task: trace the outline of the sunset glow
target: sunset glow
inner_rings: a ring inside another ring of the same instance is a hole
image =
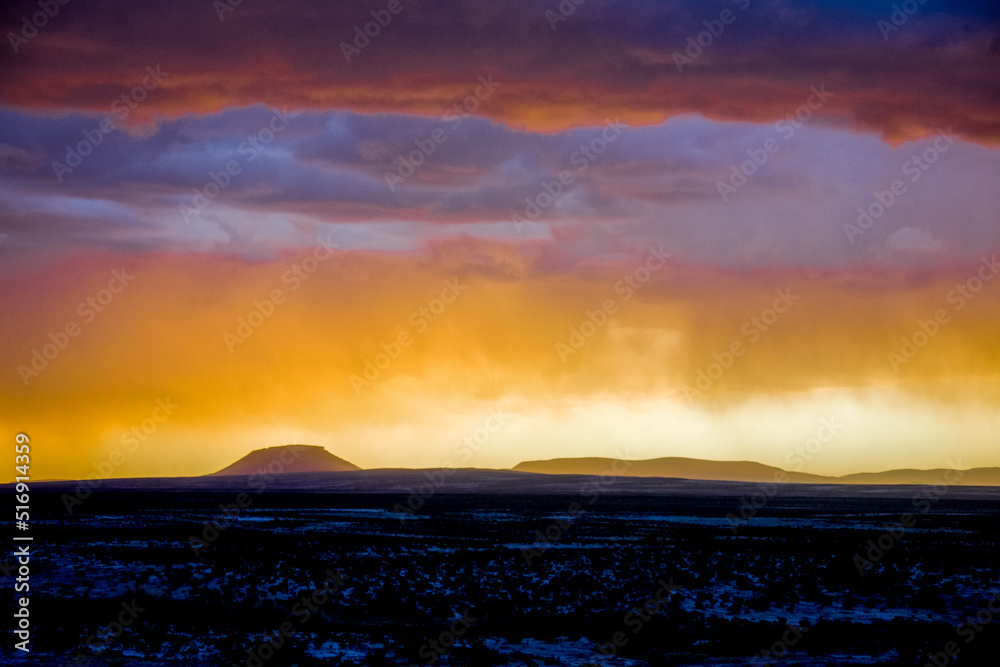
[[[837,432],[801,469],[824,475],[903,468],[1000,466],[1000,155],[996,7],[956,10],[928,4],[895,31],[878,27],[891,16],[852,3],[636,2],[624,8],[591,0],[554,20],[539,3],[410,2],[360,48],[354,37],[386,3],[243,2],[223,12],[206,0],[134,5],[103,0],[67,4],[33,37],[5,45],[0,82],[0,362],[3,429],[32,435],[34,479],[82,478],[105,469],[114,477],[201,475],[219,469],[253,449],[289,443],[317,444],[361,467],[508,467],[525,460],[575,456],[749,460],[788,468],[791,454],[831,419]],[[693,58],[685,49],[726,9],[733,19]],[[16,2],[2,22],[15,34],[36,5]],[[491,419],[488,437],[466,440]]]

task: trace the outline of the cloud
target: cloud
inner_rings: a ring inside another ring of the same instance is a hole
[[[100,122],[100,117],[77,115],[54,118],[0,111],[0,141],[17,160],[0,164],[0,228],[22,252],[46,254],[103,247],[122,252],[202,251],[267,256],[307,245],[321,227],[338,228],[337,238],[352,248],[412,250],[445,236],[518,240],[557,239],[562,266],[591,257],[614,258],[651,244],[664,244],[688,262],[731,268],[785,265],[824,267],[913,261],[917,237],[890,234],[901,225],[933,235],[936,253],[919,253],[924,260],[946,264],[1000,246],[994,211],[1000,206],[995,156],[989,149],[959,141],[914,180],[904,166],[934,146],[931,139],[891,147],[877,139],[806,123],[789,135],[777,124],[720,123],[693,116],[679,117],[655,126],[626,129],[606,143],[604,125],[544,134],[514,130],[474,116],[456,122],[399,114],[366,115],[339,111],[298,113],[265,144],[252,144],[275,116],[275,110],[259,105],[207,115],[188,115],[164,121],[148,136],[111,131],[68,173],[53,172]],[[905,181],[905,191],[860,237],[849,239],[843,230],[895,180]],[[771,140],[777,147],[738,190],[721,199],[719,188]],[[533,220],[517,227],[511,219]]]
[[[886,245],[890,248],[901,251],[928,254],[938,252],[943,248],[942,242],[938,240],[928,231],[916,229],[906,226],[895,231],[887,237]]]
[[[984,5],[920,12],[886,41],[875,23],[882,17],[860,7],[802,2],[752,3],[742,12],[731,3],[674,2],[586,3],[552,31],[543,6],[526,0],[508,3],[502,12],[484,11],[470,0],[429,3],[403,2],[403,10],[347,62],[341,44],[349,44],[381,3],[317,5],[306,0],[251,6],[244,2],[219,20],[211,2],[180,0],[165,6],[101,0],[61,11],[17,56],[7,52],[0,96],[10,106],[41,111],[73,109],[108,113],[114,100],[141,83],[148,66],[161,66],[170,76],[130,113],[129,124],[260,103],[288,109],[346,109],[366,113],[390,112],[435,115],[474,94],[480,76],[493,75],[502,87],[474,112],[516,128],[547,132],[603,123],[609,115],[634,125],[657,124],[675,115],[696,114],[718,120],[770,123],[796,110],[812,85],[824,85],[836,95],[818,113],[828,123],[875,133],[894,143],[926,136],[948,126],[967,140],[994,146],[1000,139],[996,96],[984,92],[998,88],[996,11]],[[680,72],[674,60],[726,8],[736,17]],[[8,25],[36,7],[28,0],[7,4]],[[109,71],[109,58],[121,65]]]

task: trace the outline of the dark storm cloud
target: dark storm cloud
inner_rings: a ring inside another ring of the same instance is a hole
[[[546,131],[601,122],[609,114],[634,124],[657,123],[675,114],[694,113],[721,120],[773,121],[800,103],[805,89],[822,83],[838,94],[820,113],[836,123],[878,133],[894,143],[950,126],[965,138],[994,146],[1000,138],[998,113],[1000,41],[996,9],[984,3],[951,3],[945,9],[925,5],[893,23],[892,6],[876,9],[854,3],[738,0],[731,2],[584,2],[570,14],[559,14],[559,2],[433,2],[400,0],[399,11],[383,26],[368,27],[375,37],[357,38],[358,54],[343,49],[387,2],[331,3],[308,0],[274,3],[247,1],[220,15],[212,2],[197,0],[164,3],[99,0],[65,5],[30,41],[5,49],[0,99],[15,107],[49,111],[71,109],[106,111],[116,98],[141,83],[146,67],[160,65],[170,76],[134,112],[132,121],[260,103],[288,109],[337,108],[372,113],[384,111],[438,115],[442,107],[470,94],[479,76],[492,74],[504,88],[477,112],[512,126]],[[5,8],[3,25],[17,35],[23,18],[38,10],[34,2],[14,2]],[[678,65],[677,53],[691,59]]]

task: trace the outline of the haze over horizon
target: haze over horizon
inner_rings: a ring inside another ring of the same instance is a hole
[[[306,1],[234,5],[186,0],[164,6],[97,0],[64,5],[35,35],[7,41],[0,58],[0,368],[3,429],[32,435],[32,478],[83,478],[110,460],[114,477],[196,475],[228,465],[252,450],[290,441],[315,444],[363,468],[511,467],[522,461],[566,457],[743,459],[786,469],[789,453],[807,451],[800,471],[831,476],[899,468],[1000,467],[1000,187],[999,9],[992,3],[926,4],[891,30],[891,8],[840,1],[582,3],[565,16],[551,3],[410,2],[365,41],[356,35],[386,3],[322,6]],[[16,35],[37,3],[16,1],[0,10],[0,24]],[[708,29],[708,46],[689,46]]]
[[[107,481],[154,480],[157,489],[171,479],[188,480],[198,478],[241,476],[257,479],[264,478],[272,481],[287,474],[343,472],[372,473],[419,473],[452,470],[476,471],[485,473],[522,472],[561,476],[590,476],[616,479],[653,477],[728,482],[782,483],[826,485],[886,485],[939,484],[943,481],[950,485],[1000,486],[1000,467],[963,468],[960,461],[950,460],[945,467],[930,469],[862,470],[838,476],[817,475],[802,469],[805,451],[787,456],[784,467],[771,466],[748,460],[722,460],[682,457],[662,457],[650,459],[621,459],[602,457],[575,457],[522,461],[508,468],[465,466],[447,460],[444,465],[432,468],[416,468],[399,465],[370,468],[362,468],[321,446],[298,443],[255,449],[218,470],[200,472],[193,475],[127,477],[116,474],[106,461],[96,467],[100,479]],[[63,479],[38,479],[43,483],[73,482],[73,478]],[[368,481],[376,486],[388,482],[377,476]],[[960,475],[952,477],[951,471],[960,471]],[[94,480],[93,473],[86,479]]]

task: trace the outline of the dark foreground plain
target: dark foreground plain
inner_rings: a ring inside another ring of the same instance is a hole
[[[568,494],[444,493],[433,485],[429,494],[262,492],[96,490],[68,513],[63,489],[33,492],[34,517],[31,574],[32,655],[13,652],[13,638],[3,644],[3,664],[120,666],[285,665],[768,665],[996,665],[1000,644],[1000,494],[994,489],[903,487],[851,491],[853,497],[795,495],[795,485],[774,494],[757,484],[702,485],[702,495],[682,484],[684,492],[632,495],[592,478]],[[13,589],[13,572],[3,586]]]

